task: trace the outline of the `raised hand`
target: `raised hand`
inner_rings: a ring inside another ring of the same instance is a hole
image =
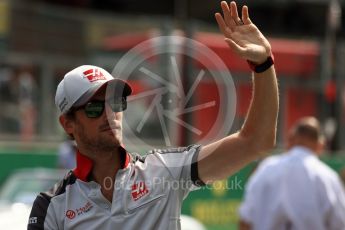
[[[221,31],[225,35],[225,40],[231,49],[241,57],[256,64],[260,64],[264,62],[271,53],[271,47],[268,41],[255,25],[250,20],[247,6],[242,7],[241,19],[238,14],[236,3],[233,0],[229,5],[226,1],[221,1],[221,7],[223,12],[223,16],[219,13],[215,13],[215,17]]]

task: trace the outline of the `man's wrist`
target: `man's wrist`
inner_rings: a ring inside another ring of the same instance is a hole
[[[248,60],[247,61],[250,68],[250,69],[256,73],[261,73],[265,71],[271,67],[274,63],[274,59],[272,54],[271,56],[267,57],[267,58],[264,62],[260,64],[256,64]]]

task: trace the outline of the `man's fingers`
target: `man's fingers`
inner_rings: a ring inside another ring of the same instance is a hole
[[[222,1],[221,3],[221,7],[223,12],[224,18],[226,25],[232,29],[236,24],[234,20],[232,19],[230,10],[228,5],[226,1]]]
[[[248,7],[246,5],[242,7],[242,20],[245,25],[251,24],[251,19],[250,21]]]
[[[230,26],[232,18],[231,20],[231,18],[230,11],[228,5],[225,1],[222,1],[221,3],[221,7],[223,12],[225,23],[229,26]]]
[[[226,42],[234,52],[236,52],[238,55],[243,56],[243,55],[245,51],[245,49],[236,43],[231,39],[227,38],[224,39]]]
[[[235,2],[233,0],[230,4],[230,10],[231,16],[233,20],[236,24],[237,25],[241,25],[241,23],[242,23],[240,18],[239,17],[237,9],[237,6]]]
[[[216,20],[220,30],[221,30],[221,31],[225,36],[226,30],[226,28],[227,26],[221,14],[220,13],[216,13],[215,16]]]

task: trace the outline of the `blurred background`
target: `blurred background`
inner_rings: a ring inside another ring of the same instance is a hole
[[[58,123],[58,115],[54,102],[56,86],[66,72],[82,64],[91,64],[100,66],[111,72],[119,59],[129,50],[147,39],[168,35],[182,35],[193,39],[207,46],[219,56],[231,72],[236,87],[237,101],[236,115],[231,132],[237,130],[244,120],[251,96],[250,71],[245,61],[239,59],[229,51],[216,25],[214,13],[220,11],[219,1],[173,0],[160,1],[156,0],[139,1],[133,0],[0,0],[0,182],[3,186],[12,173],[24,168],[30,171],[37,167],[50,168],[73,168],[73,157],[68,152],[74,149],[73,143],[68,141]],[[327,141],[326,151],[322,159],[340,174],[345,164],[345,31],[344,0],[238,0],[237,5],[249,5],[251,19],[270,40],[275,58],[280,88],[280,107],[277,148],[274,152],[283,149],[287,130],[299,117],[314,116],[321,120]],[[243,195],[245,182],[255,166],[255,161],[226,181],[221,181],[210,188],[191,193],[184,204],[183,213],[195,217],[209,229],[236,229],[238,218],[237,209]],[[152,146],[166,146],[167,142],[161,136],[166,132],[169,136],[169,145],[176,146],[192,144],[204,137],[189,130],[179,122],[166,118],[167,127],[163,131],[157,122],[158,113],[153,113],[147,118],[141,133],[135,133]],[[212,70],[212,64],[201,65],[181,56],[178,62],[185,89],[191,88],[195,79],[195,74],[204,69],[208,70],[191,97],[194,105],[212,100],[221,101],[215,89],[215,81],[210,78]],[[219,103],[214,107],[210,107],[180,116],[180,120],[207,134],[223,105]],[[171,69],[166,56],[162,55],[148,61],[151,71],[167,77]],[[147,77],[144,73],[136,72],[130,81],[135,94],[152,87],[152,83],[142,80]],[[143,118],[152,97],[136,103],[136,110],[127,115],[131,121],[136,122]],[[167,99],[162,95],[161,105],[165,108],[171,107],[171,101],[176,106],[181,98],[169,94]],[[141,154],[148,150],[143,147]]]

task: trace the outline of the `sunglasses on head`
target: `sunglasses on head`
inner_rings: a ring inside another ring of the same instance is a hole
[[[86,104],[85,105],[78,108],[76,109],[84,109],[85,113],[88,118],[95,118],[99,117],[103,114],[105,107],[105,103],[107,103],[110,107],[113,112],[120,112],[126,110],[127,106],[127,104],[126,97],[120,97],[122,98],[117,98],[110,100],[94,100],[90,101]]]

